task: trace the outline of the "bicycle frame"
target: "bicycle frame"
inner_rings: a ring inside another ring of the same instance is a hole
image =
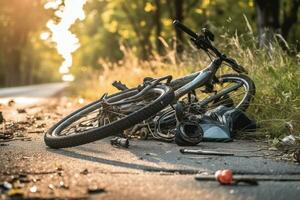
[[[211,80],[213,79],[217,71],[221,65],[222,63],[222,59],[220,58],[216,58],[204,69],[188,76],[183,77],[175,80],[171,82],[169,86],[172,87],[175,92],[175,99],[176,101],[181,97],[187,94],[193,90],[202,86],[203,86]]]

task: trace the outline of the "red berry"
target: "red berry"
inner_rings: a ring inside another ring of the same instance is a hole
[[[224,170],[218,170],[215,174],[216,179],[222,184],[231,184],[233,179],[233,175],[232,170],[228,169]]]

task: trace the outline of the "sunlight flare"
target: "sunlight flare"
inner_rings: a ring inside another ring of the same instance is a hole
[[[57,23],[52,20],[47,21],[47,26],[52,34],[51,39],[56,45],[57,52],[62,56],[64,60],[62,64],[59,69],[59,72],[65,77],[70,77],[68,78],[64,78],[62,79],[67,81],[74,80],[74,78],[70,73],[70,68],[72,65],[72,53],[76,51],[80,46],[79,40],[76,35],[69,30],[74,23],[78,20],[85,20],[85,14],[83,8],[87,0],[64,0],[64,6],[62,7],[62,0],[49,0],[44,7],[46,9],[53,9],[57,10],[54,14],[61,20]],[[47,37],[46,32],[40,35],[42,40],[46,40],[50,37],[48,35]],[[73,78],[69,78],[72,76]]]

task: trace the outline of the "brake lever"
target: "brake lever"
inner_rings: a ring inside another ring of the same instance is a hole
[[[214,35],[211,31],[206,28],[202,28],[202,30],[201,30],[206,37],[211,41],[214,41]]]

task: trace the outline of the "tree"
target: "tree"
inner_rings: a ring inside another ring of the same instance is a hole
[[[278,0],[256,0],[255,3],[256,4],[257,22],[259,37],[259,43],[260,47],[268,45],[273,39],[275,33],[281,33],[283,37],[286,41],[291,28],[297,21],[298,11],[300,4],[300,0],[290,0],[289,2]],[[289,9],[283,9],[283,19],[281,24],[280,21],[280,13],[283,2],[283,7],[289,7]]]
[[[30,33],[40,28],[46,24],[47,14],[43,8],[43,1],[20,0],[13,0],[9,1],[0,1],[0,19],[2,19],[0,22],[0,55],[2,60],[1,64],[0,69],[3,70],[4,78],[3,84],[10,86],[21,83],[22,79],[22,69],[21,69],[24,51],[30,40]]]
[[[163,47],[162,43],[160,39],[162,30],[161,17],[161,1],[159,0],[155,0],[154,2],[156,7],[154,17],[154,21],[156,29],[156,33],[155,37],[156,43],[156,48],[159,55],[160,53],[160,56],[163,52]]]

